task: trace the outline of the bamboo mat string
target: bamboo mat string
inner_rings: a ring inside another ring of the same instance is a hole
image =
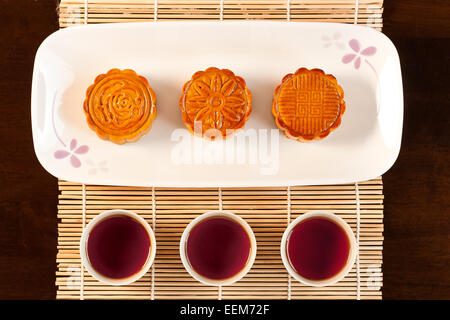
[[[224,0],[220,0],[220,21],[223,21],[224,11],[223,13],[224,9]]]
[[[359,187],[357,182],[355,182],[355,189],[357,218],[356,233],[357,250],[357,254],[356,259],[357,259],[356,264],[357,264],[356,268],[357,274],[357,300],[360,300],[360,257],[359,253],[360,235],[360,204]]]
[[[290,0],[287,0],[286,6],[286,10],[287,20],[289,23],[290,19],[290,8],[291,10],[290,5]]]
[[[152,187],[152,228],[154,233],[156,234],[156,204],[155,191],[155,187]],[[154,261],[152,265],[151,278],[151,300],[154,300],[155,297],[154,292],[155,288],[154,284],[155,280],[155,263]]]
[[[359,0],[355,0],[355,9],[354,24],[358,24],[358,18],[359,4]]]
[[[218,198],[219,206],[219,210],[223,210],[223,206],[222,193],[222,189],[220,186],[218,189]]]
[[[219,210],[222,210],[223,208],[222,193],[222,189],[220,186],[218,189],[218,194]],[[218,286],[218,300],[222,300],[222,286]]]
[[[291,191],[290,186],[287,186],[287,225],[288,227],[291,221]],[[287,277],[288,275],[288,295],[287,300],[291,300],[291,277],[288,272]]]
[[[82,183],[82,231],[84,231],[86,223],[86,185]],[[84,300],[84,266],[82,260],[80,263],[80,300]]]
[[[88,0],[85,0],[84,11],[84,24],[88,24]]]
[[[153,232],[156,233],[156,204],[155,191],[155,187],[152,187],[152,224]],[[155,293],[154,295],[155,285],[154,286],[155,278],[155,261],[152,266],[151,277],[151,300],[155,300]],[[154,21],[156,22],[158,18],[157,19],[158,13],[158,0],[154,0]]]

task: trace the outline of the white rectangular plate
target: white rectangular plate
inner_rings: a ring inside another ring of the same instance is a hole
[[[403,98],[400,65],[396,48],[386,36],[370,28],[343,24],[241,21],[237,22],[173,22],[110,24],[73,27],[57,31],[44,41],[36,54],[32,88],[32,123],[35,152],[44,168],[58,178],[84,183],[115,185],[190,187],[299,185],[345,183],[375,178],[389,169],[397,158],[400,148],[403,117]],[[102,140],[88,127],[82,107],[86,90],[98,75],[112,68],[131,68],[148,79],[157,96],[157,117],[150,132],[137,142],[118,145]],[[347,107],[340,127],[323,140],[309,143],[302,143],[287,139],[281,132],[278,137],[271,109],[273,91],[287,73],[295,72],[299,67],[319,68],[336,77],[344,92]],[[253,111],[244,129],[230,139],[236,144],[225,147],[222,141],[207,142],[191,136],[183,124],[178,103],[182,86],[195,72],[211,66],[229,69],[245,79],[253,95]],[[244,146],[238,145],[238,137],[248,137]]]

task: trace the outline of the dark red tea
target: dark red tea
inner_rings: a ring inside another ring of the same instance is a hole
[[[311,218],[301,222],[293,228],[287,244],[287,253],[291,265],[298,274],[307,279],[314,280],[323,280],[328,279],[339,273],[345,266],[349,255],[350,243],[346,233],[341,227],[332,221],[324,218]]]
[[[140,271],[148,258],[150,250],[150,240],[148,232],[139,222],[132,218],[127,216],[113,216],[100,221],[94,226],[89,235],[87,246],[87,253],[92,267],[99,273],[104,276],[115,279],[121,279],[129,277]]]
[[[207,278],[217,280],[223,280],[232,277],[241,271],[247,263],[250,252],[250,239],[245,229],[238,223],[230,219],[219,217],[220,218],[213,217],[200,222],[191,230],[187,240],[186,249],[187,257],[193,269],[199,274]]]

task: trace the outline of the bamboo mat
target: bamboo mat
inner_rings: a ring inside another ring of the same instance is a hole
[[[59,180],[57,271],[56,275],[57,299],[378,299],[382,299],[383,187],[381,178],[353,184],[325,186],[204,189],[149,188],[85,185]],[[193,1],[159,0],[62,0],[59,7],[61,28],[79,24],[93,23],[196,19],[201,20],[234,20],[238,19],[334,22],[363,24],[382,30],[383,0],[293,0],[289,1],[247,0],[197,0]],[[288,275],[282,263],[279,248],[282,235],[288,223],[304,212],[317,209],[330,210],[342,217],[349,223],[356,235],[360,250],[355,265],[347,277],[333,286],[318,288],[302,285]],[[84,226],[96,215],[103,211],[116,208],[129,209],[143,216],[154,229],[157,241],[157,252],[154,265],[144,277],[131,285],[118,287],[105,285],[92,278],[82,266],[79,254],[79,241]],[[239,215],[249,223],[255,234],[258,246],[257,256],[253,267],[245,277],[233,285],[221,288],[206,286],[196,281],[185,271],[179,258],[178,245],[184,227],[194,218],[202,213],[221,208]]]
[[[383,0],[127,0],[62,0],[60,4],[60,27],[67,27],[75,24],[92,23],[123,22],[133,22],[155,20],[240,20],[244,19],[263,20],[283,20],[321,22],[354,23],[371,26],[381,31],[382,24]]]
[[[238,282],[222,289],[222,299],[358,299],[380,299],[382,282],[383,206],[382,180],[379,178],[357,184],[324,186],[291,187],[200,189],[154,188],[83,185],[63,181],[59,182],[58,230],[57,279],[57,299],[219,299],[218,288],[202,285],[191,277],[183,268],[178,252],[179,240],[186,225],[194,218],[202,213],[222,207],[244,218],[251,226],[256,236],[258,248],[255,263],[248,275]],[[83,228],[97,213],[114,208],[129,209],[143,216],[156,232],[157,252],[153,268],[140,281],[128,286],[115,287],[101,284],[90,276],[86,270],[81,276],[80,271],[79,240]],[[359,243],[359,260],[346,278],[333,286],[318,288],[305,286],[290,278],[284,268],[279,251],[282,234],[289,222],[307,211],[318,209],[331,210],[347,221],[357,236]]]

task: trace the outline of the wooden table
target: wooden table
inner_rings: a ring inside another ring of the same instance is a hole
[[[385,0],[384,31],[392,40],[397,47],[400,55],[404,80],[405,102],[405,117],[402,146],[399,158],[392,169],[384,175],[385,200],[384,283],[383,294],[385,299],[450,299],[450,248],[449,244],[450,190],[450,137],[449,132],[450,89],[448,77],[450,71],[450,0]],[[54,285],[57,227],[56,210],[57,180],[46,172],[37,161],[33,149],[30,116],[30,99],[33,59],[38,46],[46,36],[58,29],[56,5],[57,1],[45,1],[23,0],[19,6],[15,0],[2,0],[0,4],[0,26],[3,34],[0,40],[0,106],[2,113],[0,120],[0,180],[3,187],[0,195],[0,299],[54,299],[56,290]]]

